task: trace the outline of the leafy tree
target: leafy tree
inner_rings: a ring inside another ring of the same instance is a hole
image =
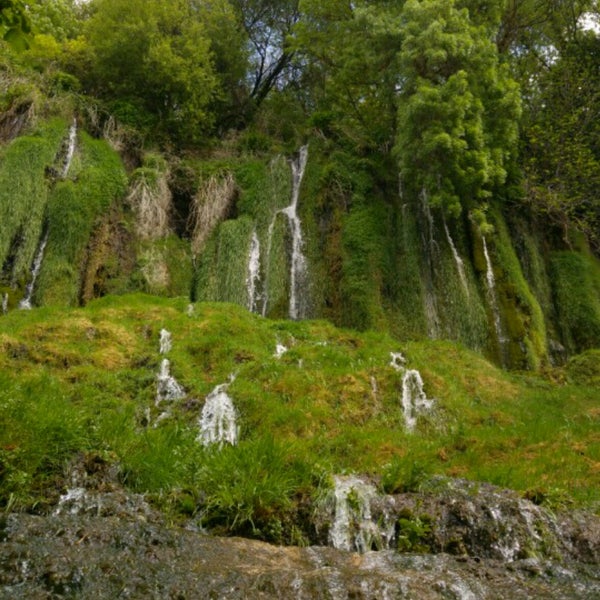
[[[96,0],[93,4],[94,12],[87,29],[90,47],[94,56],[93,68],[86,79],[89,90],[110,101],[112,108],[120,118],[137,125],[157,127],[177,140],[196,141],[211,128],[213,116],[208,108],[215,95],[218,81],[214,71],[209,40],[197,13],[187,0],[174,0],[168,3],[160,0]]]
[[[459,9],[454,0],[407,0],[402,13],[402,48],[400,54],[400,71],[396,152],[399,160],[403,186],[415,194],[426,192],[430,203],[456,215],[464,208],[476,209],[506,177],[506,166],[516,146],[520,111],[518,86],[511,78],[505,65],[501,63],[487,27],[473,23],[466,8]]]
[[[600,37],[593,33],[580,35],[565,48],[558,59],[538,79],[539,93],[529,104],[528,125],[525,131],[523,152],[528,188],[528,199],[536,210],[543,213],[563,229],[567,242],[570,225],[587,234],[596,251],[600,253],[600,200],[598,193],[600,186],[600,59]]]
[[[16,49],[25,49],[28,45],[28,36],[31,30],[30,20],[26,10],[26,6],[22,0],[0,0],[0,37]]]

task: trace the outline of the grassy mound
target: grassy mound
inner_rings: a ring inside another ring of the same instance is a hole
[[[399,343],[386,335],[337,329],[326,322],[268,321],[235,305],[198,303],[190,310],[186,300],[134,295],[96,300],[83,309],[16,311],[0,318],[0,501],[5,509],[49,510],[69,485],[68,465],[84,455],[118,465],[122,483],[134,491],[145,492],[175,515],[201,515],[203,523],[223,532],[250,535],[276,541],[303,542],[298,522],[331,481],[332,473],[355,472],[370,474],[388,492],[415,489],[432,473],[485,481],[519,490],[528,495],[597,509],[600,501],[600,448],[597,388],[591,385],[557,385],[541,379],[503,372],[473,353],[449,342]],[[239,445],[206,448],[198,441],[199,419],[206,396],[218,385],[231,380],[228,390],[238,412]],[[419,369],[428,398],[435,399],[432,412],[418,417],[414,432],[406,429],[402,409],[402,373],[390,366],[390,352],[403,352],[409,369]],[[171,331],[170,373],[185,390],[185,398],[156,405],[157,377],[163,357],[159,352],[160,329]],[[277,356],[277,343],[288,349]]]

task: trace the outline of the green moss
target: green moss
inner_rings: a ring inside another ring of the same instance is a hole
[[[593,258],[588,257],[581,253],[565,251],[553,253],[550,260],[551,272],[551,280],[554,296],[554,300],[563,343],[569,352],[574,353],[589,348],[598,347],[600,338],[600,294],[599,290],[600,270]]]
[[[488,248],[491,256],[496,282],[497,294],[502,323],[507,340],[503,359],[508,367],[520,369],[536,369],[547,360],[547,351],[546,328],[543,313],[539,303],[532,292],[524,276],[504,219],[498,211],[494,210],[492,214],[496,235],[488,241]]]
[[[41,126],[35,134],[18,138],[2,151],[0,166],[0,265],[3,265],[3,277],[13,282],[21,283],[26,282],[29,276],[29,269],[37,248],[43,226],[49,190],[47,171],[53,166],[63,138],[67,132],[66,122],[60,120],[56,120]]]
[[[119,157],[105,141],[95,139],[80,131],[74,160],[67,180],[57,182],[50,194],[47,212],[48,231],[49,235],[45,258],[40,273],[35,299],[38,304],[76,305],[79,301],[84,252],[93,232],[113,202],[124,194],[126,181],[124,169]]]

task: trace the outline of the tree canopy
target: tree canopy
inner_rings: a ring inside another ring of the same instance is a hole
[[[51,66],[80,82],[80,93],[103,102],[111,115],[137,129],[152,143],[199,148],[239,130],[251,130],[265,136],[282,136],[299,144],[310,131],[369,162],[395,163],[403,189],[414,197],[424,195],[448,215],[480,210],[510,178],[524,181],[522,197],[556,222],[574,225],[594,240],[598,226],[597,177],[600,146],[596,114],[598,87],[598,29],[584,32],[584,23],[593,23],[600,13],[597,0],[352,0],[205,0],[91,0],[83,5],[75,0],[0,0],[0,36],[15,49],[32,48],[24,54],[38,71]]]

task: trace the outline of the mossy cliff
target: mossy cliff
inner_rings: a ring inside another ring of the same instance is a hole
[[[69,119],[60,118],[29,125],[20,136],[4,144],[0,169],[0,253],[2,294],[7,294],[7,309],[15,308],[31,279],[30,268],[44,232],[48,242],[32,299],[36,305],[76,306],[104,294],[139,290],[168,296],[181,295],[197,300],[233,302],[269,317],[288,317],[290,300],[291,229],[286,212],[291,200],[293,151],[249,152],[241,142],[218,158],[174,158],[149,151],[123,161],[119,155],[118,133],[108,131],[106,139],[96,139],[85,133],[90,119],[79,116],[73,160],[68,173],[60,175],[69,135]],[[308,139],[308,162],[299,189],[298,213],[303,233],[303,255],[308,275],[302,286],[302,317],[327,318],[337,325],[390,332],[399,339],[454,339],[510,368],[535,369],[600,344],[600,263],[579,238],[569,244],[533,220],[519,219],[492,200],[486,236],[464,213],[456,218],[430,206],[425,194],[409,197],[398,189],[398,175],[385,158],[366,160],[316,139]],[[254,243],[256,270],[250,273],[250,254]]]

